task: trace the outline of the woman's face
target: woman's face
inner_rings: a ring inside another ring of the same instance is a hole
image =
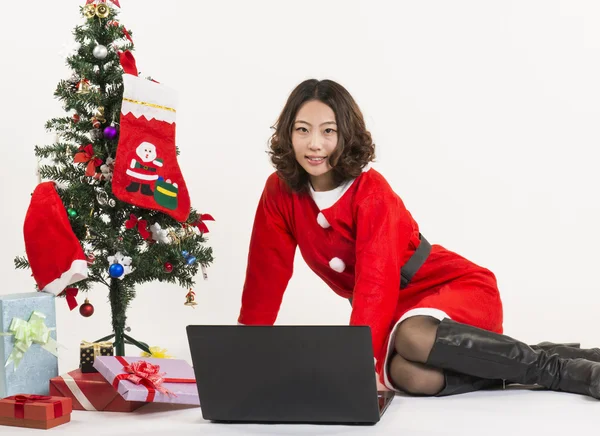
[[[303,104],[297,113],[292,130],[292,143],[296,159],[302,167],[309,175],[312,186],[317,191],[325,191],[335,188],[329,159],[335,148],[338,140],[335,114],[329,106],[317,100],[313,100]]]

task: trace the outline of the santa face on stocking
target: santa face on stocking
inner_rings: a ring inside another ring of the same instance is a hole
[[[142,194],[150,196],[154,194],[151,184],[155,182],[159,178],[158,169],[163,166],[163,159],[157,159],[156,145],[147,142],[143,142],[135,149],[135,156],[131,159],[129,167],[126,172],[131,181],[125,190],[132,193],[140,190]]]

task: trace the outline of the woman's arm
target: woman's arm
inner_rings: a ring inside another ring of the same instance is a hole
[[[276,174],[272,174],[268,179],[262,194],[256,211],[249,249],[246,274],[238,323],[246,325],[252,324],[271,325],[275,323],[286,288],[292,276],[295,253],[297,244],[288,224],[289,210],[285,203],[290,198],[288,193],[282,192],[283,188]]]
[[[353,306],[349,325],[368,325],[371,329],[374,357],[378,356],[391,327],[399,296],[402,261],[414,231],[412,219],[400,198],[392,192],[380,192],[370,195],[359,203],[356,212],[356,252],[355,285],[353,295]]]

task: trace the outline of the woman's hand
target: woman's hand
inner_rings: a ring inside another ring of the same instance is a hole
[[[376,373],[377,390],[380,391],[390,391],[390,389],[388,388],[380,382],[380,379],[378,374]]]

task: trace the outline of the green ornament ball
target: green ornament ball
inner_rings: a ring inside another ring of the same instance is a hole
[[[67,211],[68,215],[71,217],[76,217],[77,215],[77,214],[76,210],[75,210],[71,208],[70,207]]]

